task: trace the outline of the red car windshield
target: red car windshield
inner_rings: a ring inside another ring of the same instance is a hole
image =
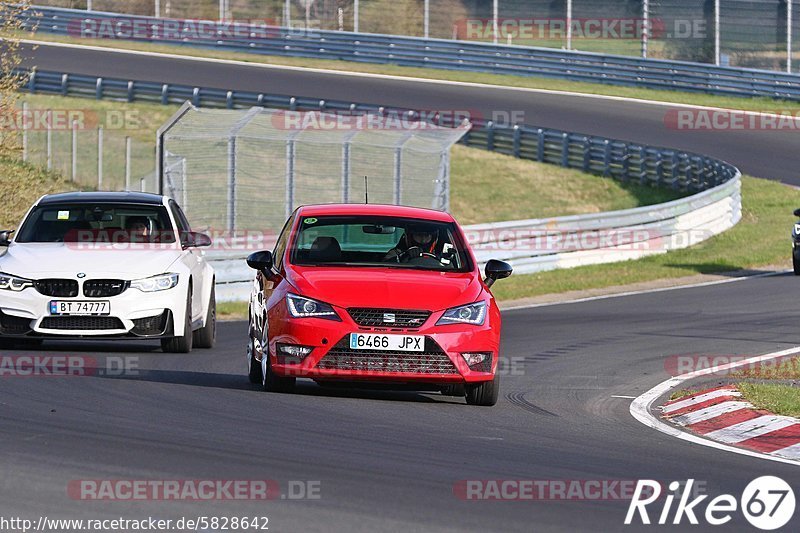
[[[471,261],[454,223],[390,217],[362,216],[326,216],[322,217],[301,217],[291,252],[291,263],[304,266],[371,266],[455,272],[467,272],[472,270]]]

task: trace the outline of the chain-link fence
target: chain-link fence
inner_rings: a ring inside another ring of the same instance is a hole
[[[187,104],[161,132],[163,192],[180,201],[194,227],[223,229],[230,232],[253,230],[278,230],[294,208],[304,204],[365,202],[367,191],[370,203],[399,204],[447,210],[449,202],[449,148],[469,130],[469,122],[452,129],[396,116],[352,115],[253,108],[248,111],[196,108]]]
[[[792,64],[790,52],[795,49],[794,38],[800,31],[800,16],[790,0],[562,0],[128,0],[38,0],[41,5],[122,12],[132,14],[191,19],[225,19],[299,28],[365,32],[560,48],[614,54],[693,61],[797,72],[800,65]]]
[[[14,127],[21,138],[22,154],[25,161],[50,169],[70,179],[77,185],[96,190],[136,190],[151,191],[158,190],[155,175],[155,141],[143,141],[140,136],[131,136],[123,119],[107,114],[103,116],[90,110],[60,109],[34,107],[23,101],[18,107],[18,114],[14,119],[14,124],[6,123],[7,127]]]

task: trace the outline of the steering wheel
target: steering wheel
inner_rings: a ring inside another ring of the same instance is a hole
[[[412,258],[424,257],[428,257],[437,261],[440,262],[438,257],[434,254],[427,252],[423,252],[419,246],[412,246],[405,250],[404,250],[397,255],[397,263],[401,262],[401,258],[408,257],[409,260],[412,259],[410,252],[413,250],[419,250],[419,254]]]

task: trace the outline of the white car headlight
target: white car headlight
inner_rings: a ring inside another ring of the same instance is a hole
[[[291,315],[296,318],[306,318],[313,317],[339,321],[340,319],[331,305],[311,299],[292,294],[287,294],[287,306]]]
[[[136,280],[130,282],[130,288],[138,289],[143,292],[153,292],[167,290],[177,286],[179,279],[179,274],[175,273],[167,273],[147,278]]]
[[[33,281],[8,274],[0,273],[0,290],[11,290],[9,291],[19,292],[34,285]]]
[[[484,325],[486,314],[486,302],[482,301],[475,303],[448,309],[437,322],[437,325],[456,324],[461,324]]]

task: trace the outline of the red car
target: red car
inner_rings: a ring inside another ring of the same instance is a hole
[[[498,260],[488,261],[484,280],[467,240],[453,217],[444,212],[400,206],[347,204],[300,207],[288,219],[273,251],[254,252],[246,261],[257,272],[250,304],[250,336],[247,355],[250,380],[270,391],[291,391],[297,377],[310,378],[323,385],[363,383],[380,383],[387,388],[397,387],[439,391],[451,395],[464,395],[470,405],[495,405],[499,389],[497,371],[502,317],[489,288],[495,280],[511,276],[512,266]]]

